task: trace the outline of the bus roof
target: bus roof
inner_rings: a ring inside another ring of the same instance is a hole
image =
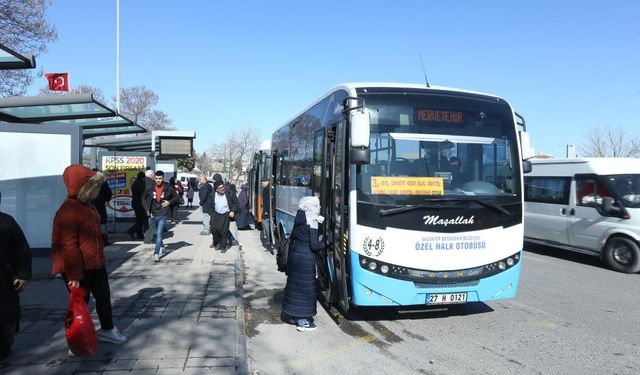
[[[501,99],[501,98],[495,95],[486,93],[463,89],[431,85],[428,87],[422,84],[391,82],[346,82],[334,86],[298,113],[276,129],[274,132],[276,132],[304,113],[318,103],[338,90],[346,90],[349,96],[356,96],[356,90],[363,88],[389,88],[396,89],[400,88],[424,90],[426,92],[433,91],[431,92],[443,91],[478,95]]]

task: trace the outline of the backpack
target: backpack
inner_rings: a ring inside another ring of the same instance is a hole
[[[283,240],[279,242],[276,248],[276,263],[278,271],[287,273],[288,254],[293,244],[293,240],[285,235]]]

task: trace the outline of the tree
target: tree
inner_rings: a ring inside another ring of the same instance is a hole
[[[579,150],[587,157],[640,157],[640,138],[636,135],[628,134],[620,125],[617,129],[606,126],[593,128],[586,133],[584,142],[578,146]]]
[[[21,54],[32,54],[36,56],[47,51],[47,44],[57,40],[57,31],[55,27],[49,24],[45,17],[46,10],[50,4],[50,0],[0,0],[0,43]],[[20,96],[25,94],[34,77],[32,71],[27,69],[20,70],[6,70],[0,71],[0,96]]]
[[[217,172],[228,173],[228,180],[237,182],[238,178],[244,173],[243,167],[248,165],[259,146],[260,142],[260,134],[258,130],[251,128],[243,128],[228,135],[227,139],[224,143],[214,144],[211,149],[214,158],[220,161],[222,165],[222,171]]]
[[[196,167],[200,168],[201,173],[207,175],[207,176],[212,174],[212,161],[210,157],[208,156],[206,152],[203,152],[202,155],[196,155]]]
[[[176,130],[171,126],[172,121],[166,113],[152,108],[158,103],[159,98],[156,93],[142,85],[129,88],[122,89],[120,97],[120,113],[137,124],[146,128],[148,132],[155,130]]]
[[[194,153],[192,151],[192,156],[179,158],[177,161],[177,165],[178,169],[184,172],[191,172],[194,168],[196,165],[196,157]]]

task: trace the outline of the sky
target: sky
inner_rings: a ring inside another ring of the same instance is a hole
[[[229,133],[243,128],[257,129],[262,140],[338,83],[362,81],[424,83],[421,54],[430,84],[485,92],[505,98],[525,119],[534,149],[558,157],[564,156],[567,143],[584,144],[588,130],[602,127],[620,128],[637,137],[640,102],[640,1],[526,1],[382,1],[313,1],[120,0],[120,87],[145,86],[159,95],[158,109],[168,113],[176,130],[197,132],[194,146],[198,154],[225,140]],[[36,57],[38,68],[45,72],[68,72],[71,87],[88,85],[100,88],[108,99],[116,95],[116,0],[53,0],[46,16],[58,29],[58,40],[49,45],[48,52]],[[35,96],[47,80],[36,79],[27,93]]]

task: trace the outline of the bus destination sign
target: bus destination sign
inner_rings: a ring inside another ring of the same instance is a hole
[[[463,113],[459,111],[434,110],[430,109],[419,109],[417,112],[417,117],[419,122],[432,122],[444,124],[463,124]]]

